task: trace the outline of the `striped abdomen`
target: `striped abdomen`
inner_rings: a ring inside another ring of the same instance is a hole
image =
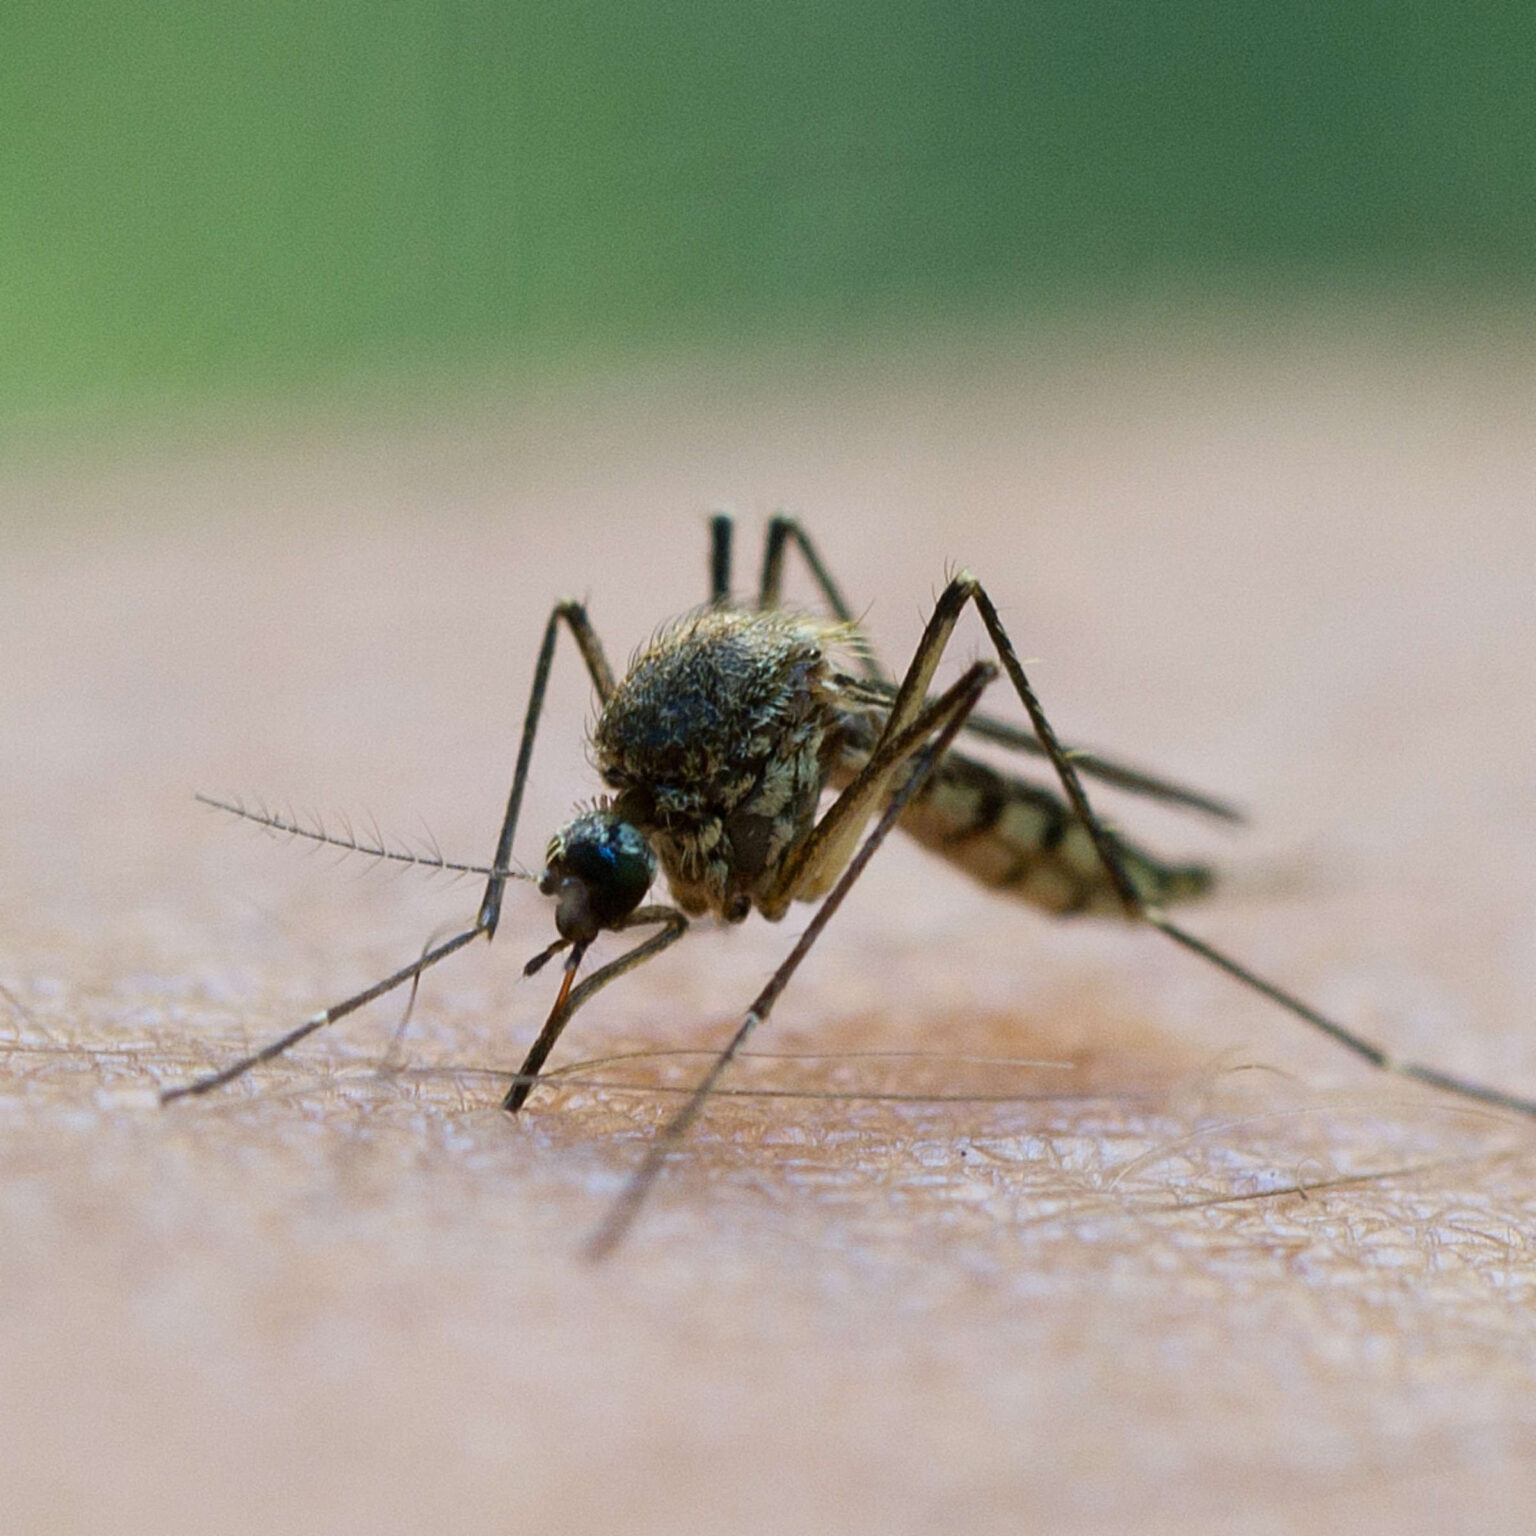
[[[1057,795],[952,750],[937,764],[926,785],[898,822],[902,830],[982,882],[1057,914],[1120,914],[1124,909],[1086,829]],[[1165,864],[1113,832],[1109,835],[1136,890],[1148,904],[1159,905],[1199,895],[1211,887],[1213,873],[1203,864]]]

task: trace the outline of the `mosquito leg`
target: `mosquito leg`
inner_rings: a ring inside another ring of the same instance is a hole
[[[475,927],[491,938],[495,934],[538,723],[548,683],[559,626],[562,622],[569,628],[580,651],[600,700],[605,702],[614,690],[614,679],[599,639],[582,604],[567,599],[554,606],[546,626],[537,660],[508,804]]]
[[[1206,792],[1175,782],[1146,770],[1077,747],[1063,746],[1063,750],[1080,773],[1132,793],[1233,824],[1241,824],[1248,819],[1243,810]],[[988,716],[978,716],[967,722],[968,733],[1011,749],[1042,757],[1049,755],[1036,737],[1011,723]]]
[[[215,1073],[161,1093],[159,1102],[163,1105],[181,1098],[204,1094],[237,1078],[255,1066],[275,1058],[306,1037],[419,976],[427,969],[477,938],[483,930],[478,922],[474,926],[422,954],[416,961],[338,1004],[315,1014],[302,1024],[256,1052]]]
[[[766,1020],[797,969],[905,809],[949,746],[995,673],[988,664],[974,664],[943,697],[943,715],[927,724],[938,732],[909,759],[911,770],[812,918],[805,931],[750,1006],[735,1033],[681,1109],[661,1131],[586,1246],[585,1255],[591,1261],[601,1260],[622,1240],[672,1151],[694,1123],[718,1080],[756,1028]]]
[[[856,625],[857,619],[847,601],[815,547],[796,519],[785,514],[777,514],[768,522],[758,604],[760,610],[780,607],[784,565],[787,551],[791,544],[798,549],[834,617],[843,624]],[[884,674],[877,660],[864,646],[857,655],[861,668],[870,680],[883,680]]]
[[[1003,665],[1025,708],[1074,812],[1088,832],[1128,916],[1144,920],[1180,946],[1203,959],[1379,1069],[1480,1102],[1536,1117],[1536,1101],[1445,1073],[1438,1069],[1399,1059],[1186,930],[1140,899],[1105,827],[1091,809],[1070,755],[1062,749],[1027,679],[994,605],[975,579],[965,575],[957,580],[967,584]]]
[[[1142,903],[1106,829],[1093,813],[1069,754],[1062,748],[1042,710],[991,601],[975,577],[962,571],[947,583],[921,636],[911,664],[892,702],[883,738],[902,728],[915,717],[965,604],[974,602],[993,641],[1000,660],[1028,714],[1043,752],[1056,772],[1074,814],[1085,827],[1126,914],[1134,919],[1143,916]],[[845,799],[869,773],[871,762],[843,795]],[[839,808],[835,803],[824,822]]]
[[[728,606],[731,596],[732,548],[733,519],[727,512],[713,514],[710,520],[710,606]]]
[[[786,514],[776,514],[768,522],[760,587],[759,607],[767,610],[780,606],[783,573],[786,551],[791,544],[798,548],[835,618],[844,623],[854,622],[854,614],[822,559],[796,519]]]
[[[1207,792],[1174,781],[1147,770],[1077,747],[1061,744],[1080,774],[1123,790],[1233,824],[1242,824],[1248,819],[1244,810]],[[1007,749],[1043,759],[1047,754],[1032,730],[978,710],[965,722],[964,733],[999,745]],[[859,682],[860,698],[867,694],[871,702],[886,703],[895,696],[896,685],[884,680]]]
[[[914,729],[920,741],[935,727],[923,724],[933,710],[942,709],[945,696],[929,701],[927,692],[961,610],[975,584],[966,576],[950,582],[929,619],[900,686],[895,691],[882,731],[867,761],[849,785],[783,863],[771,889],[758,898],[759,909],[771,917],[781,914],[791,900],[813,898],[828,889],[852,854],[866,822],[889,794],[902,759],[915,750]]]
[[[566,980],[542,1030],[517,1073],[501,1107],[515,1114],[527,1099],[548,1056],[572,1015],[599,990],[676,942],[687,931],[688,921],[682,913],[667,906],[651,906],[638,909],[616,926],[620,930],[657,923],[664,924],[660,931],[593,973],[579,986],[570,986],[585,946],[574,946],[566,965]]]
[[[1425,1065],[1398,1058],[1321,1013],[1291,993],[1264,978],[1171,921],[1155,907],[1144,912],[1148,922],[1179,945],[1202,958],[1312,1026],[1379,1069],[1436,1087],[1470,1099],[1536,1117],[1536,1100],[1468,1080]]]
[[[1040,744],[1052,766],[1075,815],[1087,831],[1128,917],[1136,918],[1143,916],[1143,904],[1102,822],[1091,809],[1079,775],[1069,754],[1062,748],[1024,672],[1013,645],[989,596],[975,578],[964,572],[952,582],[944,597],[954,594],[957,608],[969,599],[975,603],[1004,668],[1026,710]]]

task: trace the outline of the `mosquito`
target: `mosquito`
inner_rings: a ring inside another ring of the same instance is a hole
[[[721,513],[710,520],[709,601],[663,628],[617,680],[583,604],[565,599],[553,606],[542,636],[508,802],[492,861],[482,867],[405,854],[225,802],[209,802],[264,825],[345,848],[484,875],[485,890],[473,924],[401,968],[223,1069],[162,1093],[162,1102],[210,1092],[422,974],[480,937],[495,938],[508,880],[535,878],[513,868],[512,849],[559,633],[570,632],[601,705],[592,736],[593,757],[608,794],[555,831],[537,887],[554,901],[557,938],[525,964],[528,976],[564,952],[563,975],[551,1010],[501,1105],[520,1111],[566,1024],[598,991],[678,942],[694,918],[781,920],[796,901],[821,904],[683,1105],[654,1139],[587,1245],[589,1258],[608,1254],[631,1226],[653,1184],[742,1046],[762,1023],[893,826],[901,829],[981,882],[1057,915],[1106,914],[1148,925],[1378,1068],[1481,1103],[1536,1117],[1536,1101],[1396,1057],[1170,920],[1166,906],[1207,892],[1214,877],[1205,864],[1165,862],[1110,827],[1090,808],[1083,777],[1229,821],[1242,819],[1227,803],[1133,767],[1059,743],[986,589],[965,570],[947,581],[900,682],[888,677],[864,641],[853,612],[812,541],[793,517],[770,518],[755,601],[732,596],[733,519]],[[973,662],[951,686],[932,692],[936,671],[965,608],[975,608],[997,658]],[[1060,792],[1034,784],[955,749],[961,732],[1046,760]],[[830,614],[823,618],[781,602],[786,558],[798,551]],[[1001,674],[1028,714],[1029,730],[978,711],[984,692]],[[597,937],[642,931],[648,935],[577,983],[579,970]],[[673,904],[644,904],[660,872],[665,874]]]

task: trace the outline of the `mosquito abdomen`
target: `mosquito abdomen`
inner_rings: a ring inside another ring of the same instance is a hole
[[[1086,829],[1055,794],[956,752],[947,753],[898,824],[904,831],[987,886],[1001,890],[1058,915],[1123,913],[1122,902]],[[1110,839],[1142,901],[1158,906],[1200,895],[1210,888],[1213,874],[1206,865],[1164,863],[1113,832]]]

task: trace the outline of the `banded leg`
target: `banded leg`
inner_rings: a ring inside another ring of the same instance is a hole
[[[911,769],[867,837],[843,869],[798,941],[749,1007],[738,1028],[681,1109],[662,1129],[586,1246],[585,1257],[598,1262],[619,1245],[672,1152],[689,1130],[721,1077],[756,1028],[769,1017],[772,1008],[854,884],[964,724],[964,720],[997,672],[989,663],[975,663],[954,685],[924,710],[919,721],[893,736],[888,730],[882,749],[898,766],[907,765]]]

